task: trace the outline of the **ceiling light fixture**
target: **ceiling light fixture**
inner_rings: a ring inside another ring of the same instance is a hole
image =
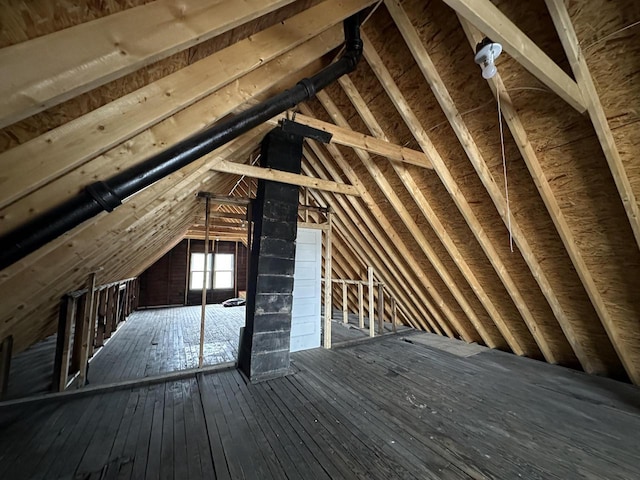
[[[485,37],[481,42],[476,45],[476,54],[474,59],[477,64],[481,66],[483,79],[488,79],[493,78],[497,72],[494,62],[502,52],[502,45],[498,43],[492,42],[489,38]]]

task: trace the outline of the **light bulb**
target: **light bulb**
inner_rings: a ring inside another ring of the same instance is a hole
[[[482,70],[482,77],[485,79],[490,79],[494,77],[497,72],[497,68],[496,68],[494,63],[492,62],[488,62],[486,63],[485,63],[481,66]]]
[[[497,74],[497,69],[494,63],[495,59],[502,53],[502,46],[498,43],[494,43],[486,38],[476,48],[477,52],[474,58],[475,62],[480,65],[482,72],[482,77],[485,79],[493,78]]]

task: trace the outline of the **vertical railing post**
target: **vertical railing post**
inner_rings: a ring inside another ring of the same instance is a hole
[[[397,305],[395,297],[391,297],[391,301],[392,321],[392,329],[395,334],[397,331]]]
[[[346,281],[342,281],[342,300],[343,320],[343,324],[348,324],[348,296],[347,283]]]
[[[328,227],[326,230],[325,263],[325,271],[324,320],[324,333],[323,344],[324,348],[329,349],[331,348],[331,336],[332,298],[332,284],[331,280],[332,276],[332,213],[328,211],[327,216]]]
[[[380,335],[384,334],[384,294],[383,285],[381,282],[378,286],[378,332]]]
[[[369,336],[374,338],[375,334],[375,329],[374,327],[375,323],[374,300],[374,271],[372,266],[368,266],[368,288],[369,312],[368,310],[369,318]]]
[[[96,273],[92,272],[89,276],[88,283],[88,289],[84,306],[84,311],[82,320],[83,326],[83,330],[81,339],[82,345],[81,344],[78,384],[79,388],[85,386],[87,382],[87,378],[88,362],[90,353],[91,345],[94,339],[95,325],[95,299]]]
[[[363,286],[363,282],[359,281],[357,285],[358,287],[358,308],[359,324],[359,328],[364,328],[364,305],[363,290],[364,290]]]

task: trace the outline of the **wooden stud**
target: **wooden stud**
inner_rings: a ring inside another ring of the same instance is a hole
[[[393,296],[391,299],[392,311],[392,329],[395,334],[397,331],[397,304],[396,300]]]
[[[494,5],[488,0],[443,0],[454,10],[469,21],[492,40],[501,43],[505,51],[531,73],[570,105],[582,114],[586,109],[586,104],[577,84],[531,40],[519,29]],[[399,7],[397,0],[385,0],[385,3],[390,10],[396,6]]]
[[[188,296],[190,280],[191,262],[191,239],[187,239],[186,260],[186,267],[185,284],[183,304],[186,306],[188,303]]]
[[[87,284],[87,290],[82,319],[83,326],[82,331],[79,369],[78,386],[81,387],[85,386],[87,382],[88,364],[90,352],[90,346],[93,342],[95,331],[95,299],[96,277],[96,273],[92,272],[89,276]]]
[[[56,341],[56,350],[54,360],[54,365],[52,386],[52,390],[60,392],[66,389],[70,364],[71,351],[70,347],[76,314],[76,309],[77,301],[75,297],[64,295],[60,303],[60,311],[57,336]]]
[[[373,267],[369,266],[368,269],[368,302],[369,332],[369,336],[373,338],[375,334],[375,330],[374,326],[375,322],[374,303],[374,272]]]
[[[383,286],[381,283],[378,287],[378,332],[380,335],[384,334],[384,291]]]
[[[204,340],[205,332],[206,310],[208,286],[208,278],[209,274],[208,269],[209,241],[209,224],[210,220],[209,216],[210,210],[210,197],[206,196],[205,199],[205,225],[204,272],[201,300],[201,318],[199,344],[199,361],[198,366],[202,369],[204,358]]]
[[[99,290],[97,297],[98,304],[97,311],[97,322],[96,335],[95,346],[100,347],[104,345],[104,341],[106,337],[106,333],[107,327],[106,323],[107,311],[108,288],[103,288]]]
[[[348,324],[348,307],[347,303],[348,299],[347,294],[347,283],[344,281],[341,282],[342,286],[342,304],[343,320],[343,324]]]
[[[323,347],[330,350],[332,341],[331,336],[332,300],[332,290],[331,286],[332,268],[332,257],[333,253],[332,249],[333,237],[333,214],[330,210],[327,214],[328,229],[326,230],[325,243],[325,255],[324,259],[325,271],[324,311]]]
[[[358,312],[359,324],[359,328],[364,328],[364,313],[363,284],[362,282],[358,282],[357,286],[358,292]]]

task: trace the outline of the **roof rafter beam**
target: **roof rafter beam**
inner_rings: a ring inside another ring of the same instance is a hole
[[[365,45],[364,54],[366,59],[401,116],[424,151],[432,161],[435,170],[451,197],[483,248],[492,248],[487,235],[479,220],[475,215],[471,206],[456,183],[442,158],[405,98],[397,86],[367,37],[363,35]],[[527,253],[527,249],[521,248],[524,257],[532,271],[559,322],[563,320],[568,323],[566,316],[538,263],[532,252]],[[485,250],[491,260],[494,256],[490,251]],[[554,359],[562,352],[554,352]],[[585,354],[581,360],[588,362]],[[440,79],[439,86],[444,88]],[[495,186],[492,192],[496,193]],[[547,354],[551,353],[548,349]]]
[[[506,319],[502,316],[488,296],[481,284],[448,233],[445,227],[440,221],[422,192],[413,176],[404,165],[391,161],[392,166],[404,185],[411,194],[423,214],[459,269],[465,276],[484,307],[491,316],[510,347],[516,354],[533,356],[538,353],[528,345],[525,339],[520,336],[517,331],[512,331]],[[340,79],[340,84],[364,122],[373,134],[386,138],[382,128],[351,80],[346,76]],[[548,360],[546,356],[546,349],[540,349]],[[527,308],[524,313],[529,313]]]
[[[455,333],[441,317],[437,309],[425,294],[423,290],[406,268],[400,257],[396,253],[396,248],[401,255],[410,255],[404,244],[388,241],[387,236],[394,241],[396,237],[395,231],[385,230],[378,226],[378,220],[373,218],[373,212],[369,211],[354,197],[335,197],[324,195],[328,202],[337,214],[333,217],[335,222],[342,223],[349,233],[357,232],[364,237],[365,242],[355,242],[352,247],[356,250],[361,243],[365,251],[369,248],[372,252],[384,250],[400,275],[400,285],[408,285],[413,291],[417,302],[415,306],[419,314],[413,313],[415,317],[425,330],[455,338]],[[339,174],[330,162],[330,158],[321,150],[319,145],[314,142],[309,142],[311,149],[320,162],[316,161],[309,150],[303,149],[307,162],[303,163],[303,169],[312,168],[313,174],[323,178],[327,177],[321,169],[326,169],[329,177],[340,178]],[[420,275],[425,276],[417,264],[411,264],[416,278],[421,279]],[[412,304],[409,300],[405,298],[405,305]],[[386,226],[386,218],[379,222]],[[375,258],[374,254],[365,258]],[[310,192],[316,198],[315,192]]]
[[[248,0],[239,3],[233,0],[212,3],[205,0],[183,0],[179,9],[165,2],[157,1],[120,12],[8,47],[0,50],[0,62],[12,75],[2,75],[0,82],[0,128],[25,118],[187,48],[214,37],[288,4],[293,0]]]
[[[615,142],[596,88],[581,48],[570,17],[564,2],[556,0],[545,0],[572,69],[577,80],[578,85],[587,104],[587,109],[599,141],[608,164],[629,220],[636,242],[640,248],[640,209]]]
[[[585,262],[577,242],[548,181],[537,156],[535,149],[530,142],[524,126],[515,108],[499,73],[487,82],[494,96],[500,95],[503,114],[507,124],[544,203],[581,281],[597,313],[603,324],[612,322],[610,315],[601,295],[596,286],[592,275]],[[482,34],[464,18],[459,16],[460,22],[466,34],[473,51],[476,43],[482,39]],[[560,324],[566,337],[573,343],[574,330],[564,330],[565,325]],[[602,372],[607,371],[607,366],[603,364],[597,367],[597,371]],[[600,362],[597,358],[591,362]],[[614,342],[615,338],[610,338]]]
[[[240,78],[234,83],[223,87],[210,95],[132,137],[128,141],[92,158],[80,168],[75,168],[59,178],[41,187],[10,205],[0,210],[0,225],[7,231],[17,227],[21,221],[43,212],[45,207],[53,203],[60,203],[70,198],[83,187],[99,178],[107,178],[117,172],[128,168],[171,145],[187,138],[201,129],[205,125],[209,125],[223,117],[248,98],[279,87],[280,83],[292,78],[304,77],[319,68],[317,58],[327,52],[331,47],[339,44],[339,31],[333,40],[319,36],[293,50],[290,54],[275,62],[270,62]],[[24,151],[24,157],[19,156],[13,159],[29,171],[25,162],[30,156],[29,151]],[[2,168],[4,164],[0,160],[0,170],[17,183],[16,175],[24,177],[21,173],[12,174]],[[0,184],[0,191],[4,192],[4,184]],[[10,154],[20,146],[6,152]]]
[[[328,144],[326,147],[340,168],[344,173],[352,184],[357,186],[360,190],[361,196],[378,221],[384,224],[383,227],[388,234],[394,234],[394,243],[397,245],[401,242],[400,237],[392,226],[392,224],[368,192],[366,188],[360,181],[356,173],[350,164],[335,145]],[[461,322],[428,277],[421,271],[415,273],[417,273],[423,281],[423,284],[431,296],[444,313],[448,321],[458,332],[461,337],[466,341],[470,343],[480,339],[486,341],[471,324],[466,324]],[[418,229],[414,228],[410,231],[414,236],[414,240],[419,243],[418,237],[423,236]],[[412,264],[419,265],[419,261],[409,254],[406,260]],[[305,114],[312,115],[311,110],[305,105],[300,105],[301,108],[307,110]],[[402,212],[405,208],[396,203],[393,210],[401,209]],[[405,214],[404,219],[411,223],[413,221]],[[360,152],[362,156],[367,155],[366,152]],[[394,198],[391,192],[387,191],[390,195]],[[422,246],[427,247],[423,241]],[[467,310],[473,314],[472,310],[468,309]],[[317,99],[321,99],[320,95]]]
[[[448,289],[486,345],[492,348],[498,347],[503,340],[500,335],[493,335],[486,327],[454,280],[449,271],[442,262],[429,242],[422,232],[422,230],[377,165],[371,159],[367,152],[356,148],[356,153],[374,180],[385,196],[396,213],[405,225],[435,270],[439,275],[443,283]],[[322,91],[317,93],[317,98],[334,121],[340,125],[346,124],[346,120],[326,92]]]
[[[275,73],[289,68],[296,71],[309,64],[343,42],[342,30],[337,24],[369,3],[369,0],[349,0],[345,2],[331,0],[304,11],[282,23],[277,24],[126,95],[8,151],[0,154],[0,169],[7,180],[0,180],[0,207],[4,206],[120,144],[199,101],[207,102],[208,96],[226,86],[232,87],[236,97],[245,92],[233,82],[259,70],[262,84]],[[197,131],[209,124],[210,116],[205,113],[198,120]],[[24,58],[37,66],[37,73],[41,75],[40,64],[29,57]],[[3,79],[13,79],[15,75],[3,75]],[[0,95],[0,111],[2,111],[2,99],[7,97]],[[156,141],[157,149],[162,147],[162,141]],[[296,54],[282,58],[288,51]],[[25,171],[30,171],[31,175],[21,175]],[[44,48],[45,54],[50,55],[49,50]]]
[[[382,275],[386,283],[405,309],[409,311],[421,328],[427,331],[439,333],[439,329],[434,330],[432,317],[424,311],[424,306],[419,305],[419,296],[412,295],[412,292],[403,286],[403,281],[399,278],[397,270],[402,264],[394,262],[385,262],[382,256],[374,254],[375,250],[380,251],[371,236],[367,234],[367,229],[357,227],[353,222],[358,222],[357,213],[349,208],[343,209],[341,198],[334,198],[325,192],[311,192],[312,196],[320,202],[320,197],[324,199],[325,203],[332,206],[336,213],[334,217],[334,230],[335,234],[342,237],[344,244],[354,251],[363,266],[373,265]],[[307,158],[310,164],[304,167],[310,169],[312,160],[310,154]],[[390,250],[383,250],[389,254]]]
[[[575,109],[581,113],[585,112],[587,105],[577,84],[530,39],[516,26],[495,6],[488,0],[444,0],[444,2],[493,40],[501,43],[505,51],[533,75]],[[397,3],[397,0],[385,0],[385,4]]]

